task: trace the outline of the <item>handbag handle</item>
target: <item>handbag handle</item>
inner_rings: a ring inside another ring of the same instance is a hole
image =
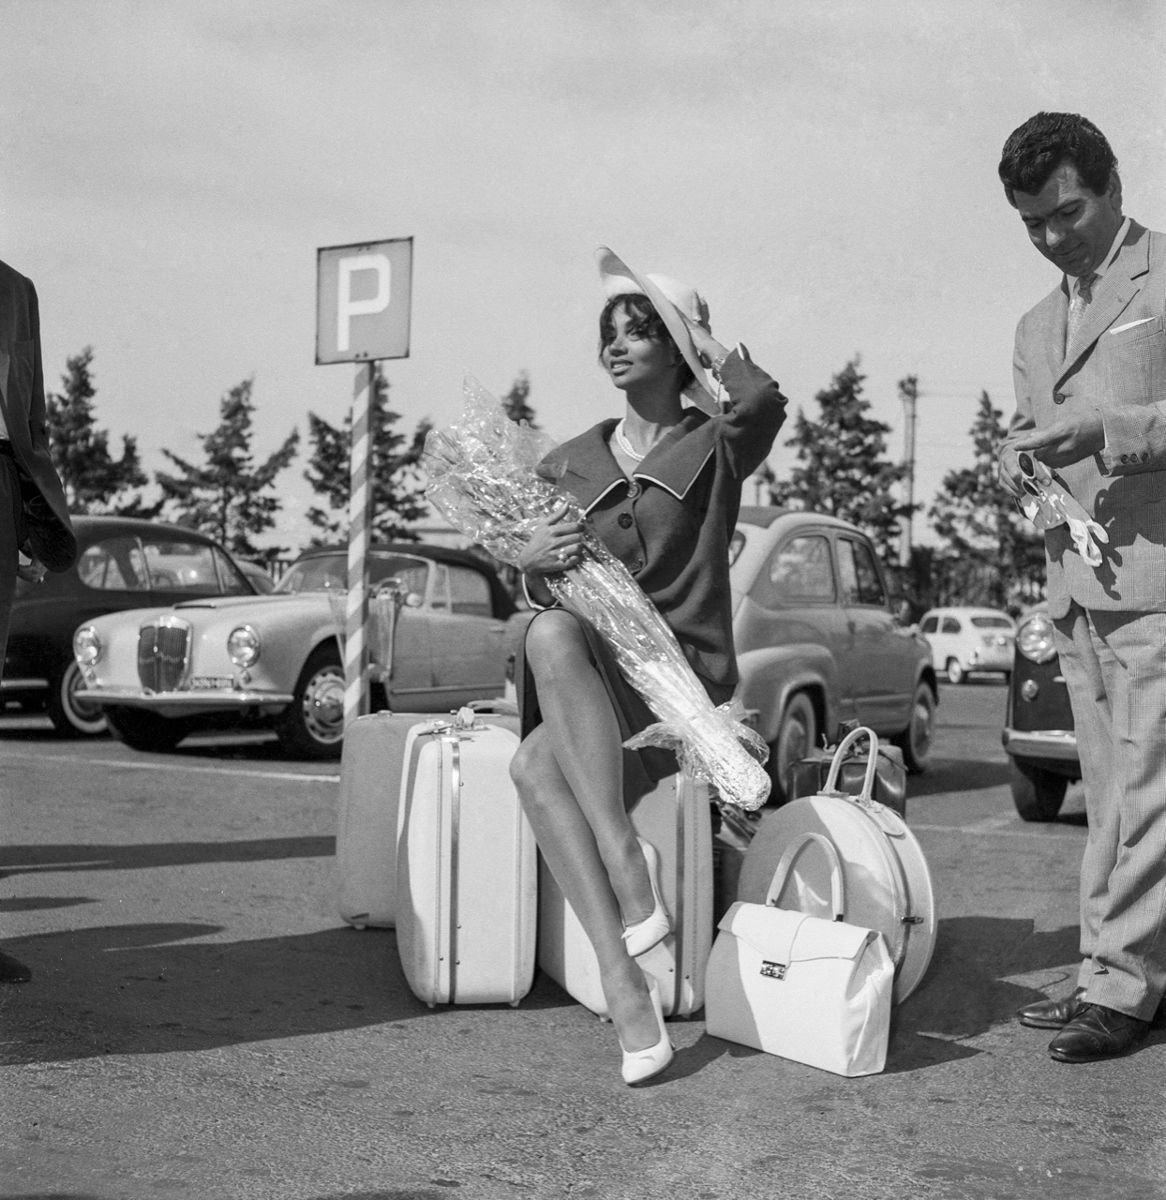
[[[811,843],[816,844],[823,850],[829,863],[831,875],[831,899],[834,921],[843,922],[845,910],[845,889],[842,865],[837,849],[832,841],[824,835],[816,832],[806,832],[793,840],[785,849],[775,870],[764,904],[776,907],[777,899],[786,883],[797,855]]]
[[[831,792],[835,789],[842,762],[847,752],[855,742],[865,737],[869,739],[869,753],[860,800],[870,802],[873,798],[873,786],[877,768],[878,750],[878,737],[871,728],[861,727],[847,734],[836,750],[829,769],[824,791]]]

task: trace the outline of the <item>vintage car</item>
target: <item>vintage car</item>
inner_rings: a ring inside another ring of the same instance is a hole
[[[1002,742],[1010,758],[1010,784],[1016,810],[1025,821],[1048,822],[1058,817],[1069,784],[1081,778],[1072,707],[1054,643],[1052,621],[1042,606],[1023,615],[1018,631]]]
[[[1011,617],[1003,611],[982,607],[947,607],[929,610],[920,621],[920,631],[930,644],[934,662],[952,684],[966,683],[972,672],[988,672],[1002,675],[1007,678],[1012,669],[1016,627]]]
[[[146,750],[169,750],[193,730],[242,726],[274,728],[286,752],[308,758],[336,758],[342,746],[344,677],[340,647],[347,564],[344,548],[326,547],[307,552],[291,565],[272,594],[199,598],[181,604],[101,618],[81,626],[74,637],[74,653],[85,684],[78,696],[103,708],[114,733],[131,747]],[[398,711],[445,712],[472,701],[496,698],[505,691],[508,653],[507,622],[515,607],[491,568],[471,553],[409,543],[374,545],[369,552],[369,585],[402,593],[387,698],[382,685],[374,688],[374,708],[387,702]]]
[[[824,736],[831,740],[842,720],[856,719],[899,745],[909,770],[922,772],[930,754],[939,695],[928,642],[902,622],[893,610],[882,570],[871,541],[853,525],[830,516],[765,507],[743,507],[731,547],[731,581],[734,609],[733,628],[741,678],[740,695],[755,725],[771,748],[770,767],[775,802],[783,799],[788,769]]]
[[[238,561],[208,537],[191,530],[155,522],[111,516],[77,516],[73,520],[79,551],[77,562],[68,572],[47,574],[41,584],[17,581],[3,672],[2,693],[6,706],[46,710],[57,732],[69,736],[94,736],[106,732],[106,719],[102,709],[77,696],[83,677],[73,657],[73,635],[78,626],[101,616],[154,605],[170,606],[185,599],[229,596],[250,597],[255,590]]]

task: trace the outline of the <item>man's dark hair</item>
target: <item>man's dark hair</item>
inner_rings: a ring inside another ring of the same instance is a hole
[[[641,293],[621,293],[609,299],[602,310],[599,321],[599,357],[602,362],[603,351],[615,340],[615,313],[622,309],[628,318],[627,331],[637,337],[657,342],[675,348],[684,370],[680,371],[679,384],[681,391],[694,382],[693,372],[681,355],[673,337],[652,303],[647,296]]]
[[[1016,191],[1034,195],[1039,193],[1059,166],[1066,161],[1074,166],[1082,183],[1098,196],[1103,195],[1117,166],[1117,160],[1106,138],[1093,123],[1078,114],[1039,112],[1014,131],[1005,142],[998,170],[1009,204],[1016,206],[1014,195]]]

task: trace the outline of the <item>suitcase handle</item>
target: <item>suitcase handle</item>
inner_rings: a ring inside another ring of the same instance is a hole
[[[836,846],[827,836],[816,832],[807,832],[795,839],[786,847],[775,870],[765,901],[766,906],[777,907],[777,899],[786,883],[797,855],[811,843],[816,844],[823,850],[829,863],[831,875],[831,899],[834,922],[844,922],[845,906],[845,889],[842,865]]]
[[[873,803],[873,786],[877,768],[878,746],[878,737],[871,728],[861,727],[848,733],[836,750],[830,766],[824,790],[828,793],[835,790],[842,762],[851,746],[863,738],[869,738],[869,755],[860,800],[869,803]]]

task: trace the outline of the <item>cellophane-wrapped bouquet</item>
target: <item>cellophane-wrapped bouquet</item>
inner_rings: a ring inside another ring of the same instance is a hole
[[[715,707],[691,668],[670,627],[624,566],[590,530],[585,529],[581,565],[545,577],[548,588],[564,608],[592,624],[611,646],[621,670],[660,721],[627,741],[633,750],[653,745],[674,749],[684,769],[715,785],[724,801],[752,810],[764,803],[771,785],[763,766],[768,751],[762,739],[740,719],[744,714],[738,702]],[[552,446],[546,437],[510,421],[500,403],[474,379],[466,377],[463,417],[447,429],[429,432],[422,461],[428,475],[427,499],[460,531],[502,561],[515,566],[534,528],[567,502],[566,520],[584,521],[583,511],[567,492],[538,473],[538,466]]]

